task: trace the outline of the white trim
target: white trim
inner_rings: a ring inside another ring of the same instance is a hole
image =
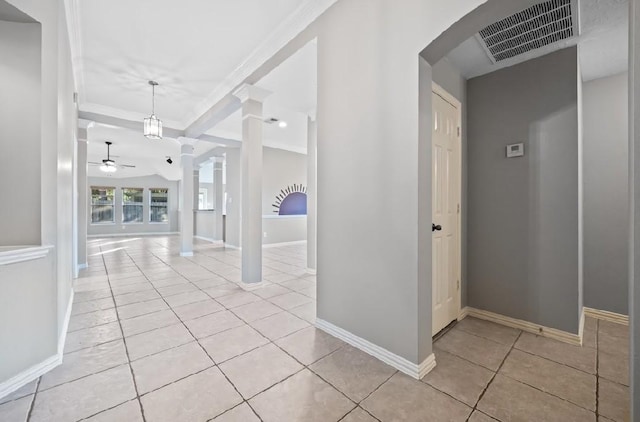
[[[190,127],[202,116],[206,114],[214,105],[221,101],[224,97],[241,84],[252,74],[262,66],[279,51],[303,31],[338,0],[306,0],[292,13],[244,60],[241,65],[228,75],[223,82],[219,84],[217,88],[193,109],[193,112],[186,116],[183,127]]]
[[[252,291],[265,287],[272,285],[273,283],[267,281],[263,281],[256,283],[250,283],[236,282],[235,284],[245,291]]]
[[[180,256],[183,257],[193,257],[194,255],[193,251],[189,252],[180,252]]]
[[[351,333],[324,320],[316,318],[316,327],[329,334],[374,357],[408,375],[416,379],[421,379],[436,366],[435,356],[432,354],[420,364],[415,364],[400,356]]]
[[[16,375],[0,384],[0,399],[10,394],[58,366],[62,363],[62,355],[56,353],[56,354]]]
[[[4,247],[0,248],[0,266],[12,264],[44,258],[48,255],[53,246],[17,246],[13,247]]]
[[[221,243],[222,241],[221,239],[219,240],[202,236],[197,236],[197,235],[193,237],[200,240],[202,240],[207,241],[213,243]]]
[[[287,246],[300,245],[305,244],[308,242],[305,240],[301,240],[299,241],[283,242],[277,243],[273,243],[263,244],[262,247],[265,248],[280,247]]]
[[[176,235],[181,234],[178,232],[150,232],[146,233],[131,233],[109,234],[94,234],[86,236],[89,238],[97,238],[118,237],[130,237],[153,236],[161,236]]]
[[[621,314],[603,310],[599,310],[587,307],[583,307],[583,317],[591,317],[597,319],[606,321],[625,325],[629,325],[629,316]]]
[[[271,214],[262,215],[263,220],[264,219],[298,219],[307,218],[307,215],[287,215]]]
[[[85,93],[84,74],[82,56],[82,28],[80,16],[80,0],[64,0],[65,12],[69,41],[73,75],[74,75],[74,86],[75,90],[78,94],[78,105],[84,101]]]
[[[66,311],[64,319],[61,333],[58,340],[58,349],[57,347],[58,354],[62,359],[68,328],[71,316],[74,296],[74,291],[72,287],[70,294],[69,300]]]
[[[316,269],[308,268],[307,266],[306,271],[307,273],[312,275],[316,275],[317,274],[317,270]]]
[[[250,84],[244,83],[234,91],[233,90],[232,95],[236,97],[243,103],[250,100],[258,102],[263,103],[265,99],[271,95],[272,91]],[[249,113],[243,116],[243,120],[252,117],[263,121],[263,116]]]
[[[506,316],[491,312],[470,307],[466,307],[461,314],[485,320],[524,331],[570,344],[577,345],[582,345],[582,339],[580,335],[571,333],[557,329],[544,326],[530,322]]]
[[[82,263],[84,264],[79,264],[78,267],[79,270],[85,269],[89,268],[89,267],[88,263]]]

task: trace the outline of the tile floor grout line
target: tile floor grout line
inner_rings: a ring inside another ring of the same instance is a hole
[[[192,336],[196,343],[210,360],[214,366],[211,367],[216,367],[232,386],[239,396],[244,400],[244,396],[240,393],[236,387],[222,370],[216,363],[214,359],[210,355],[208,351],[202,345],[199,341],[197,337],[193,334],[189,328],[176,312],[173,308],[157,290],[155,291],[160,295],[167,305],[182,324],[187,331]],[[247,405],[251,408],[253,412],[257,414],[251,405],[247,401]],[[215,299],[211,298],[215,302],[224,307],[225,306],[216,301]],[[181,379],[187,378],[196,374],[191,374],[185,377]],[[201,291],[203,291],[197,285],[193,285]],[[158,257],[152,253],[156,258],[161,259]],[[173,383],[180,381],[181,380],[177,380]],[[140,401],[140,405],[142,409],[142,406]],[[167,386],[163,386],[162,389]],[[258,415],[259,419],[262,420]],[[128,255],[126,251],[124,252]],[[130,259],[132,257],[129,255]],[[170,266],[172,269],[174,268]],[[189,283],[193,283],[189,281]],[[206,369],[210,369],[210,367]],[[216,415],[216,417],[220,415]],[[161,258],[162,263],[163,262]]]
[[[486,386],[481,393],[472,409],[472,411],[467,419],[467,422],[473,413],[477,410],[477,406],[484,396],[493,382],[497,375],[499,371],[502,367],[506,361],[508,357],[512,352],[515,347],[515,345],[520,338],[524,331],[520,331],[520,332],[503,359],[501,363],[496,370]]]
[[[156,291],[169,307],[173,312],[178,319],[182,323],[192,336],[194,339],[207,355],[213,363],[213,366],[218,367],[218,368],[228,381],[234,388],[243,399],[256,415],[261,421],[262,419],[261,418],[249,403],[248,401],[253,398],[276,385],[281,383],[285,381],[305,369],[307,369],[321,379],[323,378],[321,377],[320,377],[307,366],[300,362],[294,357],[275,343],[275,341],[279,340],[282,338],[284,338],[297,333],[298,332],[308,328],[312,325],[296,330],[286,335],[273,340],[265,336],[254,328],[244,319],[238,316],[233,310],[235,308],[241,307],[242,305],[232,308],[228,308],[223,304],[219,302],[208,294],[199,286],[194,284],[194,283],[187,279],[188,282],[194,285],[197,289],[201,291],[211,298],[214,302],[218,303],[221,306],[227,311],[231,313],[237,318],[242,321],[245,325],[249,327],[255,331],[260,335],[265,338],[268,342],[267,344],[273,344],[275,346],[280,350],[289,356],[297,362],[302,365],[303,368],[302,368],[284,379],[266,388],[265,390],[258,393],[254,395],[248,399],[244,399],[244,397],[240,393],[235,386],[218,365],[211,357],[206,350],[200,343],[199,339],[194,335],[193,335],[184,322],[175,312],[170,304],[164,300],[164,296],[157,291],[157,287],[156,289],[154,285],[154,288]],[[343,395],[349,400],[353,402],[358,407],[357,403],[356,403],[338,389],[335,386],[323,379],[323,381],[327,382],[330,386]],[[166,265],[170,267],[173,270],[177,272],[176,269],[159,257],[152,252],[150,253]],[[272,304],[275,306],[279,308],[284,312],[287,312],[294,317],[304,321],[304,320],[300,318],[296,315],[291,314],[287,309],[282,308],[276,304]],[[172,384],[181,380],[189,377],[196,374],[191,374],[164,386],[158,388],[158,389],[166,387],[168,385]],[[341,347],[337,349],[331,353],[320,358],[312,363],[312,364],[328,356],[333,353],[342,348],[342,345]],[[125,251],[129,257],[134,263],[135,265],[135,259],[128,254],[129,253]],[[257,320],[251,322],[255,322],[258,321],[262,319],[265,319],[274,315],[271,315],[264,317]],[[293,290],[284,286],[280,286],[290,291],[291,292],[297,292]],[[269,300],[264,298],[260,297],[260,300],[263,300],[267,302],[271,303]],[[220,333],[221,332],[210,335],[212,336],[203,337],[203,339],[206,338],[213,336]],[[240,328],[238,327],[234,327],[223,331],[228,331],[235,328]],[[266,344],[261,346],[260,346],[253,349],[251,350],[256,350],[257,348],[265,346]],[[197,265],[201,266],[198,262],[193,262]],[[294,280],[303,277],[297,277],[295,278],[291,280]],[[230,283],[237,284],[227,279]],[[230,360],[234,358],[238,356],[234,356],[233,358],[227,359]],[[246,304],[247,305],[251,303],[255,303],[256,302],[251,302]],[[242,354],[245,354],[251,352],[249,351],[244,353]],[[211,272],[215,275],[218,276],[218,274]],[[143,395],[149,394],[151,392],[148,392]],[[306,304],[302,304],[299,306],[303,306]],[[155,330],[150,330],[146,332],[153,331]],[[276,297],[281,295],[277,295],[273,297]],[[313,300],[313,298],[311,298],[311,303]],[[175,346],[174,348],[177,347],[181,347],[179,346]],[[279,286],[279,283],[275,284]],[[210,367],[206,369],[210,369],[212,367]],[[140,396],[138,394],[138,400]],[[278,312],[277,314],[281,313],[282,312]],[[124,337],[124,331],[123,334],[123,339]],[[203,372],[201,371],[200,371],[196,373]],[[205,316],[203,316],[199,317],[200,318]],[[194,318],[194,319],[198,319],[199,318]],[[282,294],[286,294],[288,293],[284,293]],[[227,411],[230,410],[229,408]],[[219,415],[215,416],[218,417]],[[149,282],[151,282],[150,279]],[[144,271],[143,274],[144,276]],[[131,292],[134,293],[136,292]],[[198,302],[193,302],[196,303]],[[141,334],[143,333],[138,333]],[[171,349],[166,349],[169,350]],[[162,352],[157,352],[160,353]],[[227,412],[222,412],[225,413]]]
[[[292,355],[277,344],[276,341],[297,333],[312,326],[304,327],[279,338],[272,340],[257,330],[241,317],[236,314],[233,310],[234,309],[245,305],[241,305],[233,308],[227,308],[224,304],[220,303],[221,306],[227,311],[233,314],[236,318],[240,319],[243,323],[251,328],[268,341],[268,343],[254,348],[251,350],[235,356],[225,361],[226,362],[251,352],[267,345],[267,344],[271,344],[290,357],[303,367],[299,370],[279,381],[269,386],[248,398],[245,398],[237,389],[235,385],[220,366],[224,362],[220,362],[220,364],[215,364],[228,381],[246,402],[247,404],[260,419],[262,422],[262,419],[249,402],[252,399],[263,393],[277,385],[282,383],[306,369],[318,377],[358,407],[358,404],[339,389],[316,373],[309,367],[318,361],[323,359],[340,350],[343,346],[307,365],[301,362]],[[292,314],[285,309],[281,308],[283,312],[287,312],[291,315],[303,321],[302,319]],[[274,316],[272,315],[251,322],[254,322]],[[207,337],[211,337],[220,333],[216,333]],[[267,299],[259,298],[270,303]],[[199,344],[200,339],[196,338],[196,340]],[[280,308],[278,305],[274,304],[273,305]],[[347,415],[353,410],[353,409],[347,413]],[[256,302],[251,302],[247,304],[255,303]],[[199,286],[195,286],[201,290]],[[285,287],[281,286],[286,289],[291,290]],[[238,328],[240,327],[235,327],[230,329]],[[205,353],[208,353],[205,348]]]
[[[134,371],[132,366],[127,343],[119,316],[116,309],[117,320],[120,331],[125,349],[125,353],[127,358],[128,365],[135,391],[143,422],[146,422],[146,420],[139,393]],[[115,304],[115,299],[111,285],[110,279],[108,282],[111,290],[112,298]],[[108,278],[109,270],[103,256],[103,260]]]
[[[29,408],[25,421],[28,422],[30,421],[33,411],[35,406],[36,398],[39,392],[39,388],[41,380],[41,376],[37,378],[36,387]]]

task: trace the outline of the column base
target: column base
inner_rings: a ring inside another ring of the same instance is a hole
[[[308,274],[315,275],[317,274],[317,270],[315,269],[310,268],[306,268],[306,271]]]
[[[260,281],[262,282],[254,283],[243,283],[245,282],[236,283],[239,287],[246,291],[252,291],[261,288],[266,287],[273,284],[273,283],[266,281]]]
[[[183,257],[190,257],[194,256],[194,253],[192,252],[180,252],[180,256]]]

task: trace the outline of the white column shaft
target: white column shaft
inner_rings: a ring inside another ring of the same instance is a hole
[[[223,185],[223,167],[222,162],[216,161],[213,164],[214,194],[214,203],[215,217],[214,238],[216,240],[222,240],[223,236],[223,202],[224,198]]]
[[[241,151],[241,164],[242,220],[242,280],[246,283],[258,283],[262,281],[262,187],[263,157],[262,132],[263,128],[262,111],[262,103],[248,98],[243,104],[243,126],[242,130],[243,136]]]
[[[84,268],[87,264],[87,243],[88,215],[89,203],[87,171],[87,140],[78,140],[77,145],[77,265]]]
[[[192,145],[184,144],[181,147],[182,186],[182,190],[181,194],[182,198],[181,226],[180,235],[181,243],[180,256],[193,256],[194,214],[193,200],[194,196],[193,153],[194,149]]]
[[[316,266],[317,254],[316,250],[317,246],[317,149],[317,122],[308,117],[307,132],[307,269],[312,273],[316,271]]]

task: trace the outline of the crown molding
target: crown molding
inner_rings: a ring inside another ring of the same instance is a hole
[[[222,83],[215,88],[213,92],[194,108],[193,112],[186,116],[184,123],[181,127],[188,128],[210,109],[240,85],[253,73],[304,30],[338,0],[307,0],[291,14],[233,71],[228,75]]]
[[[80,14],[80,0],[64,0],[65,12],[70,48],[71,58],[75,89],[78,94],[78,104],[81,104],[84,100],[85,87],[84,82],[84,72],[82,58],[82,30]]]

